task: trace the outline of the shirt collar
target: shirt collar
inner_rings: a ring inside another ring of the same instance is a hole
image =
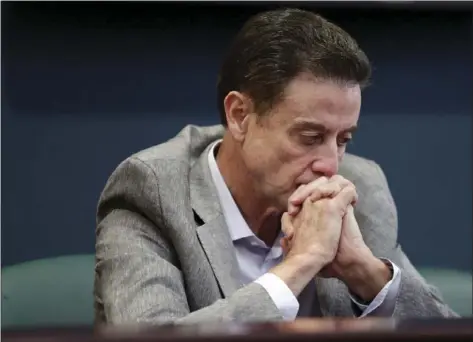
[[[222,140],[217,140],[209,150],[208,159],[209,166],[212,178],[217,190],[225,219],[232,241],[235,241],[249,237],[256,237],[247,224],[233,198],[228,188],[218,167],[215,157],[215,150]]]

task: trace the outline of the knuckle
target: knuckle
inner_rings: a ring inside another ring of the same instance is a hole
[[[325,211],[331,211],[333,210],[335,206],[334,202],[327,199],[321,199],[321,200],[314,203],[317,207]]]
[[[338,183],[334,183],[333,188],[334,191],[339,192],[342,190],[342,186]]]
[[[311,198],[313,197],[308,197],[302,204],[302,208],[304,208],[311,205],[312,203],[316,203],[313,201],[316,201]]]
[[[340,175],[335,175],[331,177],[331,182],[338,183],[341,187],[345,187],[348,186],[353,185],[353,183],[347,179]]]
[[[355,186],[351,183],[346,186],[347,191],[352,192],[350,193],[356,192],[356,190]]]
[[[356,195],[357,193],[356,187],[353,185],[352,186],[351,184],[350,189],[353,193],[354,194]]]
[[[311,183],[307,185],[305,189],[305,193],[309,195],[309,194],[313,193],[316,189],[318,189],[320,185],[319,185],[316,183]]]
[[[355,188],[356,188],[354,184],[355,183],[350,182],[352,181],[346,180],[345,179],[347,186],[349,186]]]
[[[300,185],[293,194],[294,195],[290,197],[297,197],[299,194],[303,193],[304,189],[304,187],[305,189],[307,185]]]
[[[336,182],[340,182],[344,180],[345,178],[340,175],[336,175],[332,176],[330,180]]]
[[[321,187],[314,189],[315,190],[311,193],[310,197],[313,199],[316,199],[321,196],[322,193],[326,192],[325,187]]]
[[[281,228],[283,231],[284,232],[285,228],[286,230],[289,225],[289,221],[288,223],[289,218],[287,213],[284,213],[281,219]]]
[[[323,199],[318,201],[312,202],[312,207],[318,209],[324,208],[325,204],[324,205],[324,201]]]

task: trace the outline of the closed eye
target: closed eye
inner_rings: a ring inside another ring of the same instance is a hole
[[[337,140],[337,145],[341,147],[344,146],[346,146],[351,140],[352,142],[352,137],[344,137]]]
[[[324,135],[320,134],[316,134],[318,135],[302,135],[300,136],[300,140],[303,145],[309,146],[323,144],[324,140]]]

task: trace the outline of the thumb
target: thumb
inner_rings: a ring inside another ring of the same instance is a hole
[[[346,211],[346,215],[347,217],[349,216],[353,216],[354,218],[354,208],[352,204],[349,204]]]
[[[349,206],[353,208],[351,204],[357,201],[358,197],[356,190],[354,186],[346,186],[340,191],[338,195],[335,196],[333,200],[337,202],[337,204],[346,214]]]
[[[354,214],[354,209],[352,205],[347,206],[347,211],[343,219],[342,226],[342,228],[344,232],[349,239],[359,238],[361,237],[361,233],[359,229],[359,227]]]
[[[281,229],[285,235],[286,237],[291,238],[294,232],[294,227],[292,223],[291,216],[286,212],[282,215],[281,222]]]

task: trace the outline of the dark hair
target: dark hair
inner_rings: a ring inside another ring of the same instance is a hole
[[[298,9],[279,9],[261,13],[249,19],[237,35],[231,45],[223,62],[218,78],[217,89],[218,105],[223,126],[227,124],[224,106],[224,100],[229,91],[239,91],[247,94],[252,98],[257,113],[262,114],[266,112],[280,100],[286,87],[291,80],[303,72],[308,72],[317,77],[331,79],[343,82],[358,84],[362,87],[367,86],[371,73],[370,62],[365,54],[358,46],[355,40],[342,29],[315,13]]]

